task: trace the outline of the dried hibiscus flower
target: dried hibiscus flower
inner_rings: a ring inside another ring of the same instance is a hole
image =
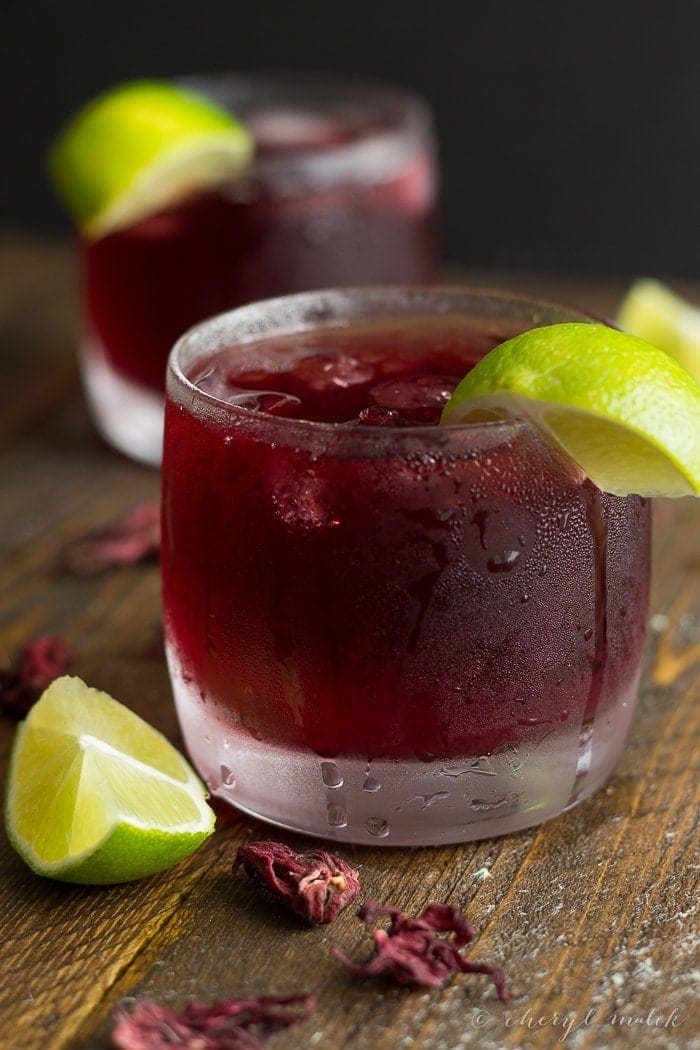
[[[376,953],[367,963],[357,964],[334,947],[331,954],[351,972],[359,976],[368,977],[383,975],[392,976],[399,984],[438,987],[454,972],[487,974],[492,977],[500,999],[505,1003],[510,998],[505,991],[505,978],[502,972],[489,964],[473,962],[461,954],[461,949],[471,944],[475,936],[473,928],[465,916],[455,908],[447,905],[434,904],[427,907],[418,918],[405,917],[399,909],[372,901],[365,904],[358,912],[358,917],[369,925],[387,915],[391,921],[388,929],[375,929],[372,934]],[[452,934],[451,940],[437,935]]]
[[[157,501],[149,501],[140,504],[105,527],[91,531],[65,545],[60,559],[68,570],[79,575],[93,575],[112,567],[135,564],[157,556],[160,546],[160,524],[159,505]]]
[[[181,1013],[147,1000],[141,1001],[130,1014],[119,1010],[116,1019],[117,1023],[112,1033],[112,1044],[120,1050],[167,1050],[172,1047],[188,1048],[192,1050],[257,1050],[271,1036],[310,1017],[316,1008],[315,997],[303,994],[221,1001],[210,1005],[191,1001]]]
[[[316,851],[300,854],[275,841],[259,841],[238,849],[235,867],[242,863],[249,875],[259,880],[270,890],[284,899],[295,913],[310,924],[326,924],[332,922],[340,911],[355,900],[360,890],[359,873],[340,858],[323,851]]]
[[[72,649],[60,636],[43,636],[27,642],[17,653],[14,663],[8,670],[0,671],[0,713],[22,719],[52,681],[67,672],[76,657]]]

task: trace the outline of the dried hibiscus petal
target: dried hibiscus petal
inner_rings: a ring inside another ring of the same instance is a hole
[[[8,669],[0,672],[0,713],[22,719],[53,680],[66,673],[75,659],[75,654],[71,647],[59,636],[43,636],[26,643],[18,652],[12,666]]]
[[[427,907],[418,918],[405,917],[399,909],[372,901],[364,905],[357,914],[368,926],[384,916],[390,917],[389,929],[378,928],[372,934],[376,954],[365,964],[355,963],[335,947],[331,954],[352,973],[365,977],[384,975],[392,977],[400,984],[436,987],[442,985],[449,975],[456,972],[486,974],[492,977],[500,999],[504,1002],[510,998],[505,990],[505,978],[502,972],[489,964],[472,962],[459,951],[474,941],[474,930],[465,916],[455,908],[447,905],[434,904]],[[437,936],[447,933],[451,938]]]
[[[149,501],[140,504],[105,527],[91,531],[65,545],[60,559],[68,570],[79,575],[92,575],[113,567],[135,564],[157,556],[160,546],[160,516],[158,501]]]
[[[192,1001],[180,1012],[159,1005],[149,1000],[142,1001],[129,1013],[118,1011],[112,1037],[113,1045],[121,1050],[167,1050],[172,1047],[188,1048],[192,1050],[257,1050],[271,1036],[310,1017],[316,1008],[315,997],[303,994],[222,1001],[209,1005]]]
[[[272,841],[259,841],[238,849],[235,867],[242,863],[250,876],[259,879],[267,888],[284,899],[295,913],[310,924],[326,924],[332,922],[342,910],[356,899],[360,890],[359,873],[338,857],[323,851],[314,851],[304,854],[299,854],[280,843]]]

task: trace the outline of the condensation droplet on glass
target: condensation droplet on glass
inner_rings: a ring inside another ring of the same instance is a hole
[[[442,774],[449,777],[458,777],[469,774],[480,774],[492,776],[496,776],[496,770],[491,759],[487,756],[478,756],[477,758],[464,760],[463,762],[443,765],[440,770]]]
[[[347,826],[347,812],[344,806],[334,803],[327,806],[327,821],[330,827],[341,828]]]
[[[448,765],[443,765],[440,771],[444,777],[463,777],[465,774],[474,772],[471,767],[471,761],[466,761],[464,762],[453,762]]]
[[[506,806],[514,805],[518,803],[520,799],[520,794],[516,792],[512,792],[505,797],[499,800],[490,801],[482,799],[472,799],[469,803],[470,808],[477,811],[486,811]]]
[[[389,836],[389,825],[386,819],[378,817],[370,817],[365,820],[363,826],[368,833],[374,837],[383,838]]]
[[[520,559],[521,553],[516,550],[507,550],[488,559],[487,564],[488,571],[495,574],[509,572],[514,568]]]
[[[505,754],[506,761],[512,775],[516,775],[523,767],[526,761],[525,756],[521,755],[516,747],[507,750]]]
[[[321,762],[321,776],[324,785],[329,788],[338,788],[344,785],[344,779],[338,770],[336,763],[332,762]]]
[[[231,769],[227,766],[222,764],[220,767],[220,776],[222,785],[228,787],[234,787],[236,783],[235,775]]]
[[[364,773],[364,781],[362,787],[363,791],[370,793],[378,792],[381,788],[381,784],[371,773],[371,760],[368,760]]]
[[[395,806],[394,809],[399,813],[404,807],[416,802],[420,804],[421,812],[435,804],[445,799],[450,798],[450,792],[442,790],[431,794],[414,796]]]
[[[469,772],[469,766],[459,763],[454,764],[449,764],[441,766],[441,774],[450,777],[459,777]]]
[[[482,755],[473,760],[470,764],[470,771],[477,773],[494,776],[497,774],[492,760],[488,756]]]

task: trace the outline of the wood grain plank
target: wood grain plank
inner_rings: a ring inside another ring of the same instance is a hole
[[[463,846],[411,851],[349,848],[342,851],[361,868],[365,892],[415,913],[432,900],[448,901],[466,909],[481,933],[472,955],[503,966],[518,998],[503,1007],[485,977],[457,978],[441,991],[416,991],[351,978],[328,957],[332,943],[360,958],[369,948],[363,925],[346,911],[331,928],[307,930],[231,868],[239,843],[266,833],[260,824],[230,814],[203,850],[172,871],[130,886],[95,889],[59,886],[33,876],[0,840],[0,1047],[4,1050],[100,1050],[107,1046],[111,1012],[120,1000],[148,995],[167,1002],[307,989],[320,997],[318,1016],[274,1041],[275,1049],[311,1046],[360,1050],[558,1047],[563,1029],[551,1023],[555,1014],[581,1024],[564,1042],[574,1047],[689,1047],[700,1028],[692,1012],[692,976],[699,959],[693,907],[697,896],[697,754],[700,659],[700,561],[697,543],[698,507],[687,502],[656,507],[655,573],[647,670],[629,743],[610,785],[576,809],[535,831]],[[7,381],[0,394],[0,662],[33,631],[64,632],[80,651],[76,672],[120,698],[180,744],[162,652],[157,568],[138,566],[86,581],[57,572],[55,550],[70,535],[109,520],[132,504],[157,494],[158,477],[114,455],[93,438],[76,385],[72,353],[75,278],[66,246],[0,239],[0,352]],[[588,282],[545,276],[474,274],[475,283],[505,285],[613,313],[622,282]],[[651,1009],[682,1019],[677,1028],[619,1024],[614,1015],[646,1016]],[[0,724],[0,767],[7,761],[13,726]],[[700,300],[700,284],[683,288]]]

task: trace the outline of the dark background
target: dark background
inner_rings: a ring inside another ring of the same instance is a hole
[[[257,0],[142,2],[102,0],[85,3],[0,0],[2,49],[0,60],[0,106],[5,147],[0,179],[0,225],[9,229],[68,230],[42,178],[42,153],[49,138],[69,112],[97,90],[126,77],[262,67],[330,69],[377,75],[423,92],[436,111],[444,171],[444,243],[449,260],[474,265],[621,273],[700,274],[700,0],[544,0],[408,2],[318,2]]]

